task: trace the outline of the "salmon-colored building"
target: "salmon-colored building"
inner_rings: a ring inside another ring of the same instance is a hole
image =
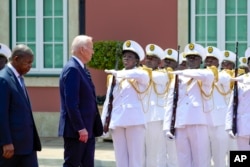
[[[208,45],[214,45],[222,49],[233,49],[233,45],[236,40],[241,41],[240,52],[243,56],[244,51],[249,44],[248,33],[250,25],[236,26],[243,22],[249,20],[249,11],[247,7],[245,11],[244,6],[249,6],[249,0],[245,1],[247,4],[239,3],[240,8],[234,8],[235,4],[227,4],[225,0],[216,1],[174,0],[150,0],[142,1],[128,0],[124,1],[120,0],[59,0],[55,1],[47,0],[14,0],[8,1],[4,0],[0,0],[0,43],[4,43],[13,48],[16,44],[21,43],[26,44],[32,48],[35,54],[35,58],[33,66],[30,72],[26,75],[25,80],[29,93],[36,122],[40,136],[50,137],[57,136],[57,132],[60,108],[59,83],[59,77],[61,69],[71,55],[70,50],[71,42],[74,37],[79,34],[86,34],[92,36],[94,41],[105,40],[115,40],[124,41],[129,39],[137,41],[144,47],[150,43],[154,43],[160,46],[164,49],[169,48],[176,49],[179,44],[182,51],[187,42],[198,42],[205,46]],[[96,89],[96,95],[101,96],[106,95],[106,75],[102,70],[90,69]],[[227,28],[227,26],[234,23],[236,25],[234,30]],[[231,15],[227,14],[228,11],[236,9]],[[233,19],[239,22],[232,22]],[[234,36],[230,35],[234,32]]]

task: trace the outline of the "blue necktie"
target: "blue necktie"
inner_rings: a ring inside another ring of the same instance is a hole
[[[84,70],[87,76],[92,83],[91,75],[88,69],[85,67]]]
[[[28,98],[25,86],[24,79],[22,76],[19,76],[19,78],[21,82],[21,86],[26,97],[27,98]]]
[[[84,73],[85,72],[87,76],[90,81],[91,84],[93,88],[94,95],[96,96],[95,93],[95,87],[92,81],[90,72],[89,71],[86,67],[85,65],[84,69]]]

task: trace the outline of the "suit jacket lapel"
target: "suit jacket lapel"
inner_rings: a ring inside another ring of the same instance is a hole
[[[30,101],[28,96],[26,96],[17,78],[13,72],[10,68],[7,68],[7,71],[10,76],[11,80],[12,78],[13,84],[15,84],[18,90],[18,91],[21,95],[22,96],[23,96],[26,102],[29,106],[31,109],[31,106]]]
[[[95,95],[95,87],[93,83],[88,77],[86,72],[78,62],[73,58],[70,59],[74,59],[71,61],[73,61],[80,72],[85,81],[87,81],[89,85],[93,88],[93,92]]]

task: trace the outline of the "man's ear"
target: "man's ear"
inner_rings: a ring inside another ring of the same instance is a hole
[[[13,62],[17,62],[19,58],[19,57],[15,55],[16,56],[11,57],[11,61]]]

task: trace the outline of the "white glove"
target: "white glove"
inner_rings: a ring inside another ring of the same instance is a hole
[[[243,78],[242,77],[232,78],[231,76],[230,81],[237,81],[242,82],[243,80]]]
[[[172,140],[176,138],[175,137],[170,131],[167,131],[166,134],[167,137]]]
[[[174,71],[168,71],[168,73],[178,75],[182,75],[183,73],[183,71],[181,70],[178,70]]]
[[[105,69],[104,71],[109,74],[111,74],[115,76],[116,78],[117,74],[117,71],[115,70],[109,70]]]
[[[233,131],[231,130],[228,131],[229,136],[233,139],[235,139],[237,134],[234,135]]]

